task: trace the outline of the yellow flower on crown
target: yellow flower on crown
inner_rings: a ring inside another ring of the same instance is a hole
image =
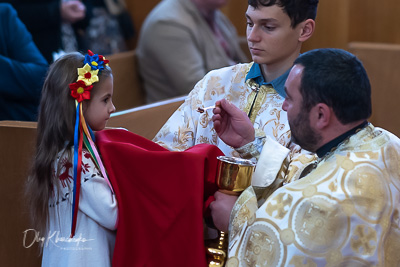
[[[90,65],[86,63],[83,68],[78,68],[78,75],[79,75],[77,80],[81,80],[85,82],[86,85],[90,85],[94,83],[99,81],[98,75],[99,69],[93,70],[92,69]]]

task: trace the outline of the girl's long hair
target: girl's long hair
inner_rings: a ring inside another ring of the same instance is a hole
[[[45,233],[47,229],[49,218],[49,201],[51,197],[59,195],[52,189],[57,185],[53,165],[58,153],[66,146],[73,146],[76,107],[74,98],[70,94],[69,84],[76,82],[78,76],[77,69],[83,67],[84,57],[82,54],[76,52],[67,54],[55,61],[50,67],[43,87],[38,117],[37,132],[36,150],[27,183],[26,190],[26,195],[33,225],[37,231]],[[107,67],[98,75],[101,83],[101,76],[107,76],[111,75],[111,69]],[[94,85],[92,91],[97,87]]]

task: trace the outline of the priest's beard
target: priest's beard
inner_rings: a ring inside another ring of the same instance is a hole
[[[310,123],[309,116],[309,112],[300,112],[294,120],[290,121],[289,119],[289,123],[291,130],[291,140],[300,146],[304,149],[313,152],[317,151],[318,145],[322,138],[319,134],[312,130]]]

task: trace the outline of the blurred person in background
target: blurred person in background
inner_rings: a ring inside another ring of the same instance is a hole
[[[135,35],[134,25],[131,17],[126,8],[125,0],[91,0],[92,7],[92,13],[88,27],[86,29],[84,38],[84,52],[88,49],[95,51],[98,53],[106,55],[118,53],[129,50],[128,49],[127,41],[131,40]]]
[[[0,120],[36,121],[37,117],[37,110],[41,93],[41,89],[48,66],[46,61],[32,40],[31,35],[18,17],[16,12],[11,5],[4,3],[0,3],[0,76],[1,80],[0,91]]]
[[[10,2],[16,10],[21,20],[27,27],[33,38],[33,40],[43,55],[49,63],[53,62],[57,55],[61,51],[69,51],[78,47],[78,42],[76,32],[84,30],[87,26],[89,22],[86,7],[84,3],[80,1],[40,0],[33,1],[27,0],[9,0],[3,2]]]
[[[98,53],[107,55],[128,50],[125,40],[134,36],[133,24],[127,11],[123,0],[86,0],[82,1],[74,0],[38,0],[34,1],[26,0],[9,0],[3,2],[8,2],[12,4],[17,11],[20,18],[25,24],[32,35],[34,41],[45,58],[50,63],[66,52],[83,51],[90,49]]]
[[[187,94],[205,74],[211,70],[240,63],[249,62],[240,47],[236,30],[227,17],[222,14],[218,9],[226,5],[229,0],[162,0],[150,13],[143,24],[138,40],[137,53],[140,73],[143,79],[148,103]]]

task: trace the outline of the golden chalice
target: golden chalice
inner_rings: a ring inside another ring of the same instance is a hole
[[[219,160],[216,180],[220,192],[231,195],[238,195],[248,187],[251,185],[251,181],[254,170],[256,164],[249,160],[233,157],[220,156],[216,158]],[[207,247],[207,258],[209,267],[220,266],[224,266],[226,258],[228,242],[227,233],[219,231],[219,236],[215,247]]]

